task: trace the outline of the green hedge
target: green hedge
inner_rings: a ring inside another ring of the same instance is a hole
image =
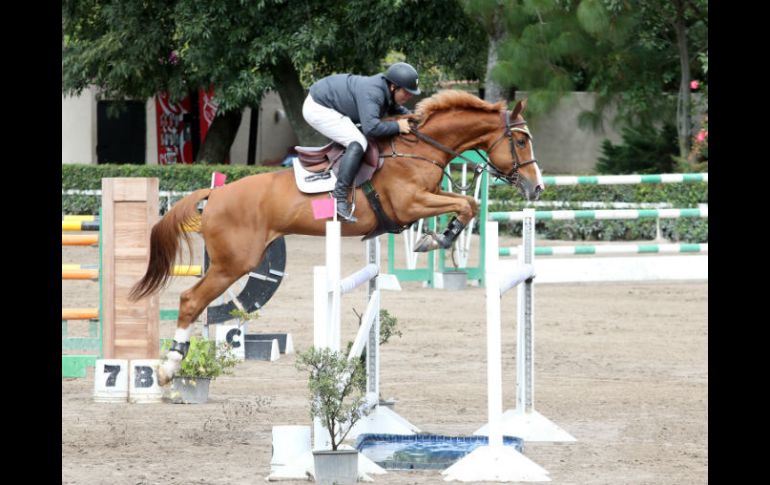
[[[584,209],[575,203],[589,201],[643,203],[669,203],[674,208],[696,208],[700,204],[708,203],[708,182],[696,182],[692,183],[660,184],[548,186],[539,200],[569,201],[565,206],[557,209],[570,210]],[[535,226],[539,238],[548,239],[599,241],[622,240],[650,240],[656,237],[656,220],[568,220],[564,221],[538,221]],[[697,218],[681,219],[660,219],[661,236],[674,242],[701,243],[708,242],[708,220]],[[489,212],[516,211],[529,206],[516,189],[507,186],[491,186]],[[500,222],[500,233],[521,237],[521,224],[516,222]]]
[[[274,167],[231,165],[72,165],[62,165],[62,189],[97,190],[101,188],[101,179],[105,177],[159,177],[161,191],[190,191],[209,186],[213,170],[225,173],[229,182],[251,175],[278,169]],[[708,202],[708,182],[672,184],[600,185],[548,186],[539,200],[568,201],[572,203],[587,201],[669,203],[675,208],[690,208]],[[537,226],[538,237],[548,239],[581,240],[642,240],[655,238],[656,220],[575,220],[571,221],[538,221]],[[673,241],[699,243],[708,242],[708,219],[665,219],[660,221],[662,236]],[[505,186],[490,186],[490,211],[517,211],[529,206],[514,188]],[[101,203],[100,196],[62,195],[62,211],[67,214],[98,214]],[[500,223],[500,233],[521,236],[521,223]],[[582,209],[577,205],[568,205],[560,209]]]
[[[201,165],[197,164],[185,165],[104,165],[66,164],[62,168],[62,192],[70,189],[79,190],[101,190],[101,178],[110,177],[159,177],[161,191],[191,191],[210,186],[212,172],[217,171],[226,174],[228,183],[250,175],[277,170],[281,167],[234,165]],[[100,196],[82,195],[62,195],[62,211],[66,214],[98,214],[101,204]]]

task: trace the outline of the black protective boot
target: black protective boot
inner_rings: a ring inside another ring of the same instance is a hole
[[[333,197],[337,200],[337,213],[342,221],[352,223],[358,220],[353,215],[352,203],[347,200],[348,193],[350,192],[359,168],[363,158],[364,151],[362,146],[357,142],[352,142],[348,146],[339,163],[336,185],[332,193]]]
[[[444,233],[440,235],[432,231],[423,235],[423,237],[414,245],[414,252],[426,252],[441,248],[446,249],[450,248],[453,243],[464,228],[465,224],[458,220],[457,217],[453,217]]]
[[[465,225],[455,217],[453,217],[444,233],[439,237],[439,244],[441,248],[447,249],[451,246],[462,230],[464,229]]]

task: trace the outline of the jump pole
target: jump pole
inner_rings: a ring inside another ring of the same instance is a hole
[[[498,224],[494,222],[487,222],[485,251],[487,256],[486,275],[487,362],[488,408],[488,445],[479,447],[442,472],[446,481],[456,480],[465,482],[484,481],[496,481],[511,482],[515,481],[540,482],[551,481],[546,470],[513,448],[503,446],[502,405],[501,309],[500,301],[502,294],[512,287],[530,285],[535,272],[532,264],[521,264],[516,268],[504,272],[500,271],[498,263]]]
[[[360,419],[349,432],[348,438],[354,438],[363,433],[414,434],[420,430],[390,409],[379,404],[380,361],[379,352],[379,331],[380,289],[400,289],[397,279],[392,275],[380,274],[380,240],[376,238],[367,241],[365,254],[367,265],[346,278],[341,278],[341,223],[337,221],[326,221],[326,267],[314,266],[314,346],[339,351],[341,344],[341,296],[368,282],[367,305],[359,330],[348,358],[359,358],[365,345],[367,353],[366,357],[367,387],[365,416]],[[330,449],[329,433],[317,418],[314,422],[314,449]]]
[[[575,442],[575,438],[550,420],[536,411],[534,404],[534,284],[531,279],[518,287],[517,314],[516,405],[515,409],[508,410],[502,415],[502,434],[519,437],[525,441],[542,442]],[[534,265],[535,241],[535,209],[524,209],[522,220],[522,245],[519,251],[518,266]],[[487,435],[491,430],[491,426],[485,425],[475,432],[476,435]],[[495,267],[499,266],[499,250],[497,246],[493,247]]]

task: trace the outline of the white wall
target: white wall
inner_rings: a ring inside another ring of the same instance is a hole
[[[230,151],[230,163],[233,165],[246,165],[248,160],[248,147],[250,126],[251,110],[250,108],[246,108],[243,112],[242,118],[237,133]]]
[[[73,163],[96,164],[96,106],[95,93],[93,89],[86,89],[77,97],[62,97],[62,163]]]
[[[577,118],[581,110],[592,109],[594,97],[593,93],[575,92],[565,97],[553,112],[530,120],[530,126],[534,139],[535,154],[545,174],[577,174],[592,173],[596,162],[601,153],[601,143],[607,137],[615,143],[622,141],[619,132],[606,120],[604,134],[578,128]],[[83,92],[81,96],[73,98],[62,98],[62,163],[96,163],[96,101],[94,88]],[[286,154],[287,148],[299,144],[284,113],[280,98],[276,92],[270,92],[265,95],[260,106],[257,137],[256,164],[268,160],[281,160]],[[251,113],[251,109],[245,109],[242,120],[230,153],[231,164],[246,164],[248,157],[248,147]],[[158,164],[155,102],[151,97],[146,104],[146,164]],[[517,98],[526,97],[526,93],[518,92]]]
[[[611,108],[607,108],[604,124],[604,132],[598,132],[588,129],[581,129],[578,125],[578,116],[582,110],[593,110],[595,94],[586,92],[574,92],[565,96],[552,112],[530,119],[525,111],[524,116],[532,133],[535,156],[541,169],[548,175],[563,174],[586,174],[595,173],[595,165],[598,159],[602,155],[601,146],[604,139],[609,139],[615,144],[621,143],[622,139],[619,130],[613,127],[611,121],[616,112]],[[516,99],[527,98],[526,92],[517,92]]]
[[[273,161],[277,159],[282,160],[286,155],[289,148],[299,144],[297,139],[286,116],[280,97],[277,92],[272,91],[265,94],[261,102],[259,110],[255,160],[257,165],[266,160]],[[230,153],[231,164],[246,165],[248,158],[248,150],[249,132],[256,128],[250,126],[251,118],[251,108],[246,108],[243,113],[242,120],[232,147]]]
[[[260,104],[259,123],[257,138],[256,164],[260,164],[262,161],[281,160],[286,156],[288,148],[299,144],[298,140],[292,129],[284,110],[280,97],[277,92],[271,91],[264,96]]]

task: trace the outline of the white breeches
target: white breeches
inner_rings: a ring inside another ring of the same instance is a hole
[[[358,142],[365,151],[367,147],[367,142],[366,138],[363,134],[355,125],[350,118],[332,109],[323,106],[315,102],[309,94],[303,105],[303,117],[310,125],[324,136],[341,144],[346,147],[352,142]]]

